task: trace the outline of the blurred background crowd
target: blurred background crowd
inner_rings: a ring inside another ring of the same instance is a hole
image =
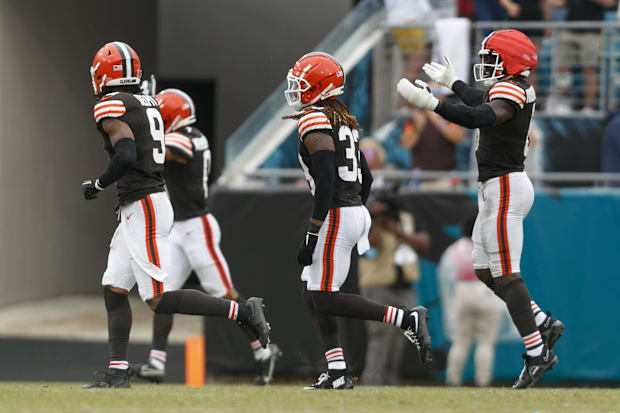
[[[368,159],[382,147],[381,155],[372,161],[377,169],[417,171],[475,171],[472,144],[473,132],[447,122],[432,112],[413,109],[398,97],[393,86],[400,77],[428,80],[421,69],[423,64],[432,60],[443,62],[443,56],[449,56],[461,80],[468,81],[472,78],[471,66],[475,59],[482,40],[490,31],[501,28],[515,28],[527,34],[538,48],[539,63],[531,78],[537,94],[536,112],[530,133],[531,147],[527,162],[528,172],[620,172],[619,146],[620,138],[616,129],[620,79],[619,56],[620,44],[617,31],[617,0],[385,0],[384,36],[348,75],[347,83],[349,91],[345,99],[364,127],[365,139],[375,142],[363,144]],[[292,168],[296,166],[295,141],[292,135],[263,163],[262,168]],[[461,184],[460,180],[436,174],[410,174],[406,184],[430,187],[448,187]],[[437,85],[431,85],[434,94],[444,99],[454,99],[452,92]]]

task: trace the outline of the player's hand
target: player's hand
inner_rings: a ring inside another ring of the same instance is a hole
[[[318,233],[313,233],[307,232],[303,242],[301,244],[298,251],[297,258],[298,263],[303,266],[307,266],[312,264],[312,258],[318,239]]]
[[[104,189],[104,188],[99,185],[98,180],[92,179],[94,180],[87,180],[83,181],[81,186],[83,194],[86,200],[92,200],[97,198],[97,194]]]
[[[413,106],[424,109],[433,110],[438,106],[439,102],[437,98],[433,96],[427,84],[420,80],[416,80],[415,85],[403,77],[397,84],[397,90],[402,97]]]
[[[431,80],[443,86],[447,87],[451,89],[454,82],[458,79],[454,68],[448,58],[445,55],[444,57],[446,64],[445,66],[439,63],[435,62],[427,63],[423,65],[423,70],[428,76]]]

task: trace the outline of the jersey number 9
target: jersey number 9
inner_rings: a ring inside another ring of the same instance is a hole
[[[165,160],[165,144],[163,128],[163,121],[160,113],[158,109],[154,108],[148,108],[146,111],[150,126],[150,132],[154,141],[159,142],[159,147],[153,148],[153,158],[156,164],[164,164]]]

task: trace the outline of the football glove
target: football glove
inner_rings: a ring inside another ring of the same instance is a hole
[[[316,233],[307,232],[305,238],[302,242],[300,246],[298,251],[297,258],[298,264],[303,266],[307,266],[312,264],[312,258],[318,239],[318,232]]]
[[[427,63],[423,65],[423,70],[428,76],[431,80],[441,85],[451,89],[454,82],[458,79],[454,68],[448,58],[445,55],[444,57],[446,64],[445,66],[439,63],[435,62]]]
[[[439,103],[438,99],[432,95],[430,89],[426,83],[420,80],[416,80],[415,85],[403,77],[397,84],[397,90],[402,97],[413,106],[423,109],[435,110]]]
[[[83,181],[81,186],[84,196],[86,200],[92,200],[97,198],[97,194],[105,188],[100,186],[98,179],[96,180],[87,180]]]

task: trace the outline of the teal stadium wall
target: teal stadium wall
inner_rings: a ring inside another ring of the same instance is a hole
[[[550,191],[538,190],[533,208],[525,221],[524,232],[525,240],[521,268],[532,297],[544,311],[550,311],[566,324],[565,333],[556,348],[560,363],[542,381],[620,381],[620,358],[613,356],[614,349],[620,348],[620,334],[617,328],[617,303],[620,287],[620,192],[609,190],[592,190],[563,189]],[[524,349],[519,339],[511,342],[501,342],[497,347],[495,377],[500,380],[514,379],[522,364],[520,356]],[[439,296],[435,274],[437,264],[430,260],[423,260],[423,279],[418,286],[422,302],[431,302]],[[433,339],[436,346],[447,349],[448,343],[441,325],[441,307],[437,306],[431,309]],[[464,376],[470,379],[474,376],[471,358]]]

